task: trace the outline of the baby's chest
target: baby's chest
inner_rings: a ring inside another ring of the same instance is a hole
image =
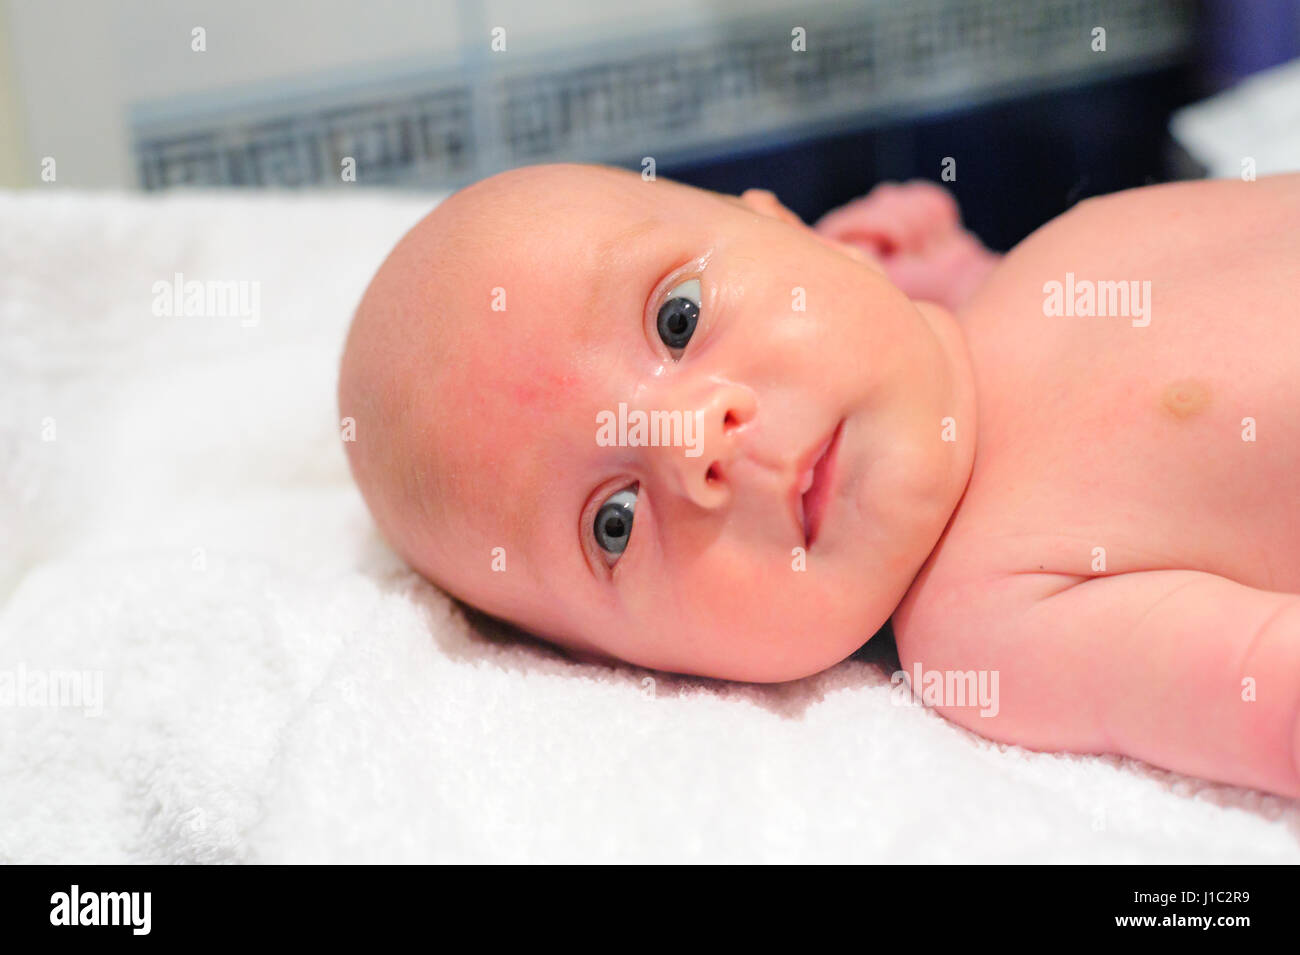
[[[1152,269],[1146,274],[1060,275],[1059,302],[1046,301],[1057,291],[1045,278],[1044,306],[1035,312],[975,314],[968,335],[976,368],[979,408],[977,455],[971,485],[950,537],[971,549],[967,561],[991,560],[1002,569],[1045,570],[1083,576],[1175,567],[1206,570],[1259,586],[1300,592],[1300,321],[1274,276],[1243,289]],[[1127,312],[1119,295],[1104,282],[1130,281]]]

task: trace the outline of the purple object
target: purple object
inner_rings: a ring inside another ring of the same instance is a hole
[[[1201,31],[1205,54],[1206,79],[1214,89],[1225,87],[1251,74],[1300,56],[1300,0],[1203,0]]]

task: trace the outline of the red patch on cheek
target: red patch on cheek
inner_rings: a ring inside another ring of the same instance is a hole
[[[514,386],[512,390],[511,398],[516,405],[523,406],[530,406],[536,402],[541,390],[534,385],[521,383]]]
[[[528,407],[541,403],[552,405],[563,400],[565,395],[571,391],[576,381],[575,375],[564,373],[539,373],[534,379],[515,383],[511,389],[511,399],[520,406]]]

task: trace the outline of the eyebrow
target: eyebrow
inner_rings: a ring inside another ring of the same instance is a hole
[[[591,263],[599,280],[592,282],[592,295],[588,303],[594,305],[598,299],[598,294],[604,292],[611,277],[618,288],[618,278],[610,276],[607,267],[611,262],[616,265],[625,264],[629,253],[660,225],[660,219],[648,217],[639,220],[618,230],[601,240],[593,249]]]
[[[609,261],[614,258],[616,265],[623,264],[623,258],[629,247],[633,246],[661,225],[661,220],[655,217],[644,217],[600,240],[593,248],[590,259],[593,277],[588,291],[583,300],[581,315],[593,334],[600,323],[594,320],[607,296],[627,284],[623,277],[607,268]]]
[[[625,246],[633,243],[658,227],[660,220],[655,217],[648,217],[637,221],[613,234],[603,241],[598,248],[598,256],[601,260],[608,254]]]

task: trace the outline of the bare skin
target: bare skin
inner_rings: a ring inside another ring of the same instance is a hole
[[[979,412],[978,450],[970,484],[947,532],[895,615],[896,635],[905,666],[1000,670],[1002,707],[991,720],[968,708],[940,708],[951,718],[984,735],[1041,749],[1123,753],[1196,775],[1299,796],[1300,630],[1300,255],[1300,176],[1250,182],[1198,182],[1141,189],[1086,202],[1033,234],[1012,252],[958,312],[976,371]],[[1043,316],[1044,284],[1071,272],[1079,278],[1151,281],[1150,324],[1140,327],[1125,317]]]
[[[1297,756],[1300,668],[1300,423],[1297,398],[1300,177],[1159,187],[1088,202],[1035,233],[1001,262],[961,228],[954,206],[934,187],[887,187],[807,228],[766,192],[724,197],[589,166],[519,170],[457,194],[412,231],[384,264],[359,308],[340,374],[340,411],[358,422],[349,460],[382,532],[415,568],[456,595],[580,654],[675,671],[754,681],[793,680],[843,660],[892,614],[907,669],[999,672],[997,715],[940,701],[944,715],[986,736],[1039,749],[1120,753],[1209,778],[1300,796]],[[1069,274],[1092,281],[1151,281],[1150,324],[1126,317],[1044,316],[1044,284]],[[627,408],[699,411],[701,453],[692,458],[680,447],[604,446],[594,437],[599,414]],[[688,279],[700,280],[699,325],[684,349],[666,348],[658,309]],[[613,494],[632,488],[636,499],[624,550],[608,553],[592,526]],[[1257,440],[1243,442],[1243,418],[1254,418]]]

